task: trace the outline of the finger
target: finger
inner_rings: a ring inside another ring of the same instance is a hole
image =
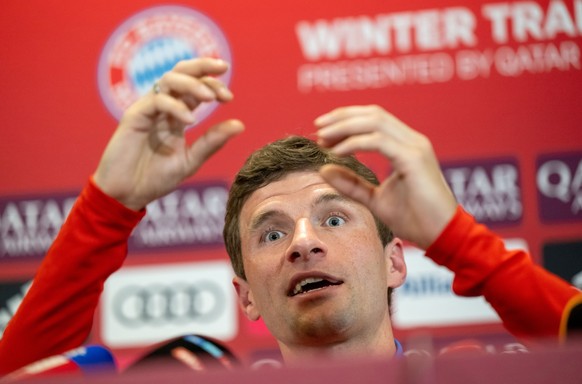
[[[208,58],[196,58],[194,59],[181,61],[176,64],[173,71],[196,77],[200,77],[208,75],[220,75],[226,72],[230,65],[222,59]]]
[[[189,174],[191,174],[197,170],[201,165],[232,138],[244,131],[244,124],[238,120],[232,119],[220,123],[212,127],[205,132],[205,134],[193,143],[188,150],[190,167]]]
[[[174,72],[168,72],[158,81],[160,93],[165,93],[181,97],[186,95],[191,96],[201,101],[210,101],[215,100],[217,96],[213,89],[209,87],[201,80],[185,74]]]
[[[376,186],[364,179],[348,168],[334,164],[329,164],[321,167],[319,172],[322,178],[333,187],[346,196],[367,206],[367,207],[371,207],[373,200]]]
[[[415,140],[416,132],[398,119],[380,107],[373,105],[372,106],[356,107],[348,107],[342,108],[333,112],[330,118],[331,123],[321,126],[317,132],[319,144],[326,147],[330,147],[350,136],[369,133],[377,131],[388,135],[390,139],[405,142]]]
[[[393,156],[393,150],[396,149],[393,141],[377,132],[373,132],[371,133],[352,136],[347,138],[330,148],[332,152],[340,156],[354,154],[357,152],[371,152],[375,151],[383,154],[391,160]]]
[[[208,76],[204,76],[206,77],[201,78],[201,82],[205,84],[208,88],[212,90],[216,96],[217,100],[224,102],[233,100],[233,95],[231,91],[225,86],[223,82],[216,78]]]
[[[159,93],[167,93],[182,99],[191,110],[195,109],[201,102],[208,102],[216,100],[223,102],[231,101],[233,96],[226,86],[217,78],[206,76],[199,79],[186,74],[171,71],[165,74],[158,82],[158,87]]]
[[[381,129],[380,124],[373,116],[357,114],[337,121],[318,130],[317,134],[318,138],[318,144],[327,148],[332,147],[348,137],[355,135],[371,133],[379,129]]]
[[[159,93],[143,99],[143,103],[135,103],[136,113],[141,113],[149,118],[155,118],[162,114],[166,114],[185,124],[193,124],[194,120],[191,111],[183,101],[163,93]]]
[[[369,111],[371,106],[349,106],[345,107],[340,107],[318,117],[314,120],[314,124],[318,127],[323,127],[337,122],[355,114],[362,114]]]

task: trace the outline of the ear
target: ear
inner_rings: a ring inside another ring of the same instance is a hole
[[[254,302],[253,296],[249,286],[248,282],[240,277],[235,276],[232,281],[238,296],[238,300],[240,308],[245,314],[249,320],[254,321],[258,320],[260,316],[259,312]]]
[[[387,274],[387,286],[389,287],[396,288],[404,284],[407,272],[403,251],[403,243],[399,238],[395,238],[385,246],[384,251],[386,260]]]

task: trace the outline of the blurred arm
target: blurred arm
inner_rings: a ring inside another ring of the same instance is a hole
[[[17,312],[8,325],[0,342],[0,376],[25,365],[43,358],[65,352],[84,343],[91,329],[95,310],[106,279],[123,264],[127,251],[127,240],[134,228],[145,214],[144,210],[138,212],[130,210],[102,192],[90,181],[81,193],[63,226],[40,266],[33,283]]]
[[[565,281],[533,263],[529,254],[521,250],[507,250],[502,239],[483,225],[479,224],[459,206],[453,218],[439,237],[426,251],[426,255],[437,263],[446,267],[455,273],[453,284],[453,291],[460,296],[476,296],[483,295],[501,317],[506,328],[517,337],[526,339],[537,338],[544,338],[565,340],[566,334],[566,326],[571,309],[577,304],[582,303],[582,292]]]

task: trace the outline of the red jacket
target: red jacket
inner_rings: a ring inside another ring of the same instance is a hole
[[[134,212],[100,191],[91,180],[81,194],[41,265],[31,288],[0,340],[0,376],[43,358],[62,353],[83,344],[90,332],[94,315],[105,280],[122,265],[127,253],[127,241],[132,231],[145,214],[145,211]],[[507,251],[500,238],[481,225],[459,207],[454,217],[437,240],[427,251],[427,256],[456,273],[452,287],[456,293],[463,296],[484,295],[498,313],[507,329],[518,337],[564,337],[565,323],[571,307],[582,302],[582,292],[532,263],[528,254],[522,251]]]

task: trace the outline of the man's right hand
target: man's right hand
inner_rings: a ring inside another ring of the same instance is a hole
[[[221,60],[209,58],[199,58],[178,63],[173,69],[165,74],[158,82],[158,92],[152,91],[142,97],[126,110],[117,129],[106,148],[93,179],[101,190],[131,209],[140,210],[152,201],[172,191],[184,180],[195,173],[206,160],[230,139],[244,130],[242,122],[235,120],[228,120],[211,127],[194,143],[188,144],[185,138],[185,128],[193,123],[192,110],[203,102],[228,102],[234,97],[224,84],[215,77],[228,71],[228,64]]]

